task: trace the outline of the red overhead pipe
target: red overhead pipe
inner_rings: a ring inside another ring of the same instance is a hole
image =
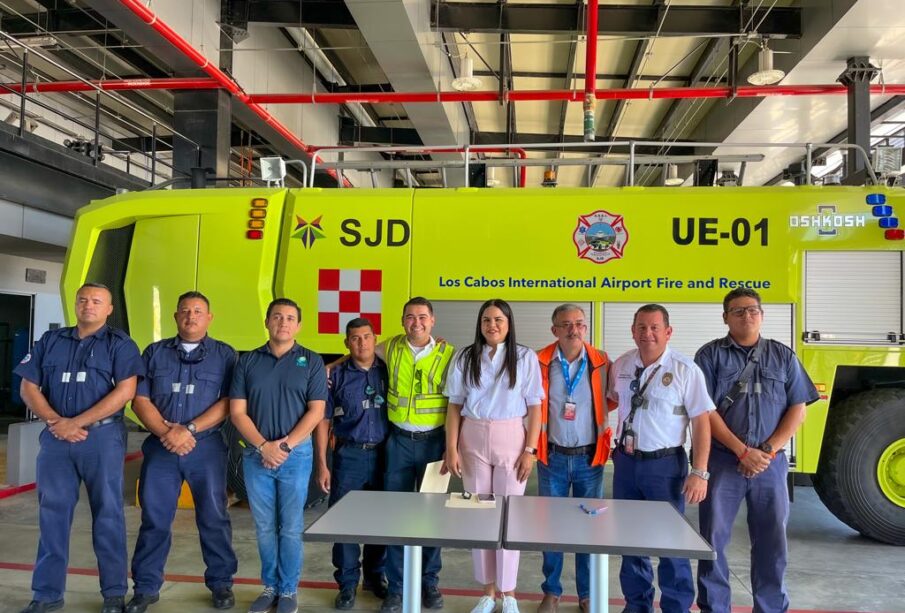
[[[250,100],[248,96],[232,78],[222,71],[181,36],[138,0],[120,0],[121,3],[190,59],[202,70],[229,92],[246,105],[269,125],[294,145],[304,151],[309,153],[309,147],[258,103]],[[337,173],[332,170],[327,170],[330,175],[337,179]],[[351,183],[344,179],[344,184],[351,187]]]
[[[499,93],[495,91],[475,91],[471,92],[445,91],[441,92],[394,92],[302,93],[250,94],[248,100],[255,103],[286,104],[319,104],[372,103],[489,102],[499,102]],[[647,99],[684,99],[731,98],[734,92],[728,87],[666,87],[654,88],[598,89],[594,92],[596,99],[616,100]],[[736,97],[799,96],[844,94],[848,91],[842,84],[814,85],[742,86],[735,91]],[[516,90],[508,92],[508,101],[582,101],[584,93],[571,90]],[[871,85],[871,93],[877,95],[905,95],[905,85],[886,85]]]
[[[133,79],[115,79],[84,81],[64,81],[27,83],[25,87],[26,93],[49,93],[94,91],[98,90],[109,91],[140,90],[177,90],[214,89],[222,87],[218,82],[210,78],[135,78]],[[19,93],[22,89],[21,83],[4,83],[0,88],[0,94],[13,93]]]
[[[596,132],[595,123],[595,108],[597,49],[598,23],[598,0],[588,0],[586,12],[587,25],[585,83],[583,106],[583,125],[584,141],[589,142],[594,141]]]

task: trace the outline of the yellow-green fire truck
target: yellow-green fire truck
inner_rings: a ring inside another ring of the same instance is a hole
[[[400,332],[401,305],[411,296],[422,295],[435,302],[438,334],[458,345],[469,343],[480,302],[498,296],[513,303],[521,342],[538,348],[552,341],[549,317],[554,305],[566,301],[583,304],[592,322],[591,340],[615,357],[632,346],[629,328],[633,312],[641,303],[662,302],[671,312],[674,348],[691,355],[706,341],[726,334],[720,301],[732,287],[751,287],[762,294],[765,310],[763,334],[794,347],[821,393],[788,450],[796,473],[810,474],[822,500],[837,517],[868,537],[905,545],[905,356],[903,352],[903,235],[895,216],[905,214],[905,191],[896,188],[827,187],[542,189],[231,189],[128,193],[90,204],[78,212],[62,285],[71,322],[74,292],[86,280],[104,282],[115,290],[116,321],[142,346],[175,332],[172,316],[178,294],[194,288],[208,295],[215,315],[210,334],[246,351],[265,342],[264,311],[271,298],[285,296],[298,300],[304,313],[300,343],[325,354],[341,353],[344,324],[355,316],[370,317],[381,337]]]

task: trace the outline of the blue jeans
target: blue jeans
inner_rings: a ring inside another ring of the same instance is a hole
[[[337,502],[347,493],[354,490],[383,491],[383,447],[367,450],[347,445],[341,446],[334,451],[329,506],[333,506]],[[363,566],[365,582],[374,585],[380,584],[383,580],[386,552],[386,545],[364,545],[363,561],[360,562],[361,547],[357,544],[349,543],[335,543],[332,552],[332,560],[335,568],[334,577],[340,589],[350,588],[354,589],[358,584]]]
[[[538,487],[540,496],[569,497],[571,488],[571,496],[577,498],[603,498],[603,466],[591,466],[592,455],[566,455],[550,452],[547,465],[538,462]],[[541,587],[543,593],[561,596],[564,591],[560,580],[564,557],[562,552],[544,552],[543,554],[543,565],[542,569],[545,579]],[[580,599],[588,598],[590,594],[589,577],[589,554],[579,553],[575,555],[577,593]]]
[[[725,551],[730,541],[734,521],[743,499],[746,503],[748,528],[751,544],[751,579],[755,613],[783,613],[788,610],[790,602],[784,584],[784,575],[787,563],[786,527],[789,514],[789,500],[787,480],[788,462],[785,453],[778,454],[765,471],[753,478],[746,478],[737,472],[738,460],[733,454],[714,448],[710,455],[708,468],[711,473],[708,496],[700,505],[700,522],[701,534],[712,546],[718,555],[716,561],[701,560],[698,565],[698,607],[705,613],[729,610],[731,603],[729,566]]]
[[[688,460],[684,449],[675,455],[654,459],[637,459],[618,450],[613,455],[614,467],[613,493],[615,499],[663,501],[671,503],[679,512],[684,514],[685,502],[682,490],[688,471]],[[660,558],[658,569],[658,581],[661,592],[660,608],[665,613],[687,613],[694,601],[694,583],[690,563],[687,558]],[[620,572],[620,583],[626,602],[626,610],[632,613],[653,613],[654,588],[652,567],[648,557],[634,556],[623,556]]]
[[[441,460],[445,449],[445,429],[439,428],[436,435],[426,439],[416,440],[406,437],[393,428],[387,442],[386,470],[384,482],[386,491],[399,491],[412,492],[418,490],[428,463]],[[388,592],[392,594],[401,594],[403,590],[403,569],[404,555],[402,546],[388,546],[387,551],[386,574],[388,582]],[[422,550],[422,587],[437,587],[439,580],[439,572],[442,566],[440,548],[425,546]]]
[[[40,435],[40,449],[36,463],[40,529],[37,556],[32,579],[33,600],[49,602],[63,598],[69,554],[70,531],[82,481],[86,486],[92,517],[92,541],[98,564],[101,592],[104,597],[124,596],[127,591],[127,567],[126,531],[123,507],[123,466],[126,444],[126,430],[122,422],[115,422],[89,430],[88,438],[84,442],[72,443],[56,439],[46,428]]]
[[[152,435],[147,437],[142,445],[143,459],[140,477],[139,498],[141,502],[142,521],[132,561],[132,573],[135,594],[156,595],[164,582],[164,570],[172,539],[172,527],[183,480],[187,482],[191,490],[195,508],[195,518],[199,533],[202,556],[206,566],[205,583],[210,590],[232,586],[233,576],[237,570],[237,559],[231,544],[232,532],[227,508],[226,481],[227,450],[219,431],[200,437],[193,451],[182,457],[166,450],[158,438]]]
[[[302,533],[304,520],[303,515],[313,463],[313,448],[310,438],[294,448],[285,462],[276,469],[265,468],[261,462],[261,456],[254,450],[246,450],[243,455],[243,468],[248,498],[254,520],[262,569],[261,578],[264,587],[274,587],[279,594],[296,594],[303,561]]]

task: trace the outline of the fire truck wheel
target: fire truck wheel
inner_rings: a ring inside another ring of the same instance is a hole
[[[854,394],[831,409],[817,474],[814,479],[815,489],[823,502],[837,518],[864,535],[879,541],[897,545],[905,545],[905,389],[879,389]]]
[[[239,500],[247,500],[247,493],[244,481],[244,476],[242,464],[244,447],[240,442],[242,440],[240,435],[233,425],[227,420],[223,427],[223,432],[228,451],[227,466],[227,487]],[[315,470],[312,471],[305,508],[310,508],[326,500],[326,496],[317,484]],[[330,454],[328,453],[328,466],[332,466]]]
[[[244,448],[240,443],[241,437],[236,429],[228,419],[224,424],[222,429],[227,448],[227,488],[232,491],[238,499],[245,500],[247,497],[244,481],[244,476],[242,466],[242,453]]]

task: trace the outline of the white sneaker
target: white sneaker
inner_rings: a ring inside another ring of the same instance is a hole
[[[478,602],[475,607],[471,611],[471,613],[491,613],[495,610],[496,604],[495,599],[488,596],[483,596]]]
[[[502,603],[502,613],[519,613],[519,609],[515,598],[511,596],[504,596]]]

